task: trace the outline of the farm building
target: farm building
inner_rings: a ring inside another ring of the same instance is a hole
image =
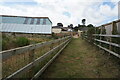
[[[72,29],[68,27],[62,27],[62,33],[65,33],[72,32]]]
[[[72,29],[68,27],[55,26],[52,27],[52,32],[55,33],[67,33],[72,32]]]
[[[0,23],[1,26],[0,27],[1,28],[0,31],[0,32],[5,33],[13,33],[28,34],[45,34],[45,35],[47,34],[51,34],[52,33],[51,29],[52,31],[52,23],[48,17],[32,17],[18,16],[14,16],[4,15],[0,15],[1,20]]]
[[[52,32],[55,33],[61,33],[61,32],[62,28],[61,30],[62,26],[52,26]]]
[[[113,21],[113,22],[102,25],[103,26],[105,26],[106,34],[108,35],[112,35],[113,27],[111,26],[114,26],[115,27],[116,25],[117,31],[120,35],[120,18],[119,20]]]

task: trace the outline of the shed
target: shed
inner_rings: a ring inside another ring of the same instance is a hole
[[[62,28],[61,30],[62,26],[52,26],[52,32],[55,33],[61,33],[61,32]]]

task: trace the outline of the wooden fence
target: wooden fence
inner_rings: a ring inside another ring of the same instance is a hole
[[[95,41],[94,44],[100,48],[114,55],[119,58],[120,58],[120,44],[114,43],[112,42],[112,38],[116,38],[116,39],[120,38],[120,35],[102,35],[98,34],[100,35],[97,34],[92,35],[95,36],[94,41]],[[101,37],[100,39],[96,38],[98,37],[96,36]],[[110,39],[107,41],[105,39],[108,38]],[[103,41],[102,38],[103,37],[104,40]]]
[[[29,78],[33,79],[39,77],[42,73],[48,66],[60,53],[67,45],[70,41],[71,39],[70,35],[69,37],[66,37],[52,41],[40,43],[27,46],[13,49],[0,52],[1,55],[2,53],[2,77],[3,79],[16,78]]]
[[[117,20],[115,23],[115,21],[111,23],[103,25],[99,27],[98,28],[100,32],[101,33],[96,32],[96,28],[94,28],[95,34],[92,34],[92,36],[87,36],[90,35],[86,33],[82,33],[82,38],[86,40],[91,43],[95,44],[97,46],[101,49],[102,49],[107,52],[119,58],[120,58],[120,36],[118,32],[119,32],[120,25],[119,21],[120,23],[120,20]],[[105,30],[108,29],[110,28],[105,28],[106,26],[109,27],[110,24],[111,29],[109,30]],[[102,31],[109,31],[107,33]],[[109,33],[111,34],[108,34]]]

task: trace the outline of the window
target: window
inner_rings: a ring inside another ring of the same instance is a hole
[[[46,19],[46,23],[47,25],[51,25],[51,23],[49,19]]]
[[[26,18],[23,24],[27,24],[29,19],[30,18]]]
[[[32,18],[30,24],[34,24],[34,18]]]
[[[40,24],[40,19],[37,19],[37,23],[35,24]]]
[[[43,25],[46,25],[46,19],[43,19]]]

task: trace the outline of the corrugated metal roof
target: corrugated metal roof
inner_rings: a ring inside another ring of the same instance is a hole
[[[1,27],[3,28],[0,30],[0,32],[14,32],[27,33],[34,33],[47,34],[51,34],[51,25],[37,25],[23,24],[14,24],[8,23],[10,24],[6,23],[2,23],[1,25],[3,26],[0,26]]]
[[[0,24],[2,24],[0,27],[1,28],[0,31],[3,32],[13,32],[28,33],[34,33],[47,34],[51,34],[51,30],[52,24],[48,17],[31,17],[17,16],[13,16],[4,15],[0,16],[1,19],[2,17],[2,20]]]
[[[9,23],[22,24],[26,24],[39,25],[50,25],[48,24],[52,25],[50,21],[46,18],[31,18],[27,17],[29,18],[25,18],[21,17],[23,18],[19,17],[2,17],[2,23]],[[40,24],[36,24],[38,20],[37,19],[41,20],[40,21]]]
[[[31,18],[30,19],[32,18],[41,19],[48,19],[48,20],[52,25],[52,21],[48,18],[50,17],[35,17],[23,16],[19,16],[7,15],[0,15],[0,16],[4,17],[8,17],[12,18],[10,17],[15,18],[23,18],[21,19],[25,18],[23,19],[27,18]]]

